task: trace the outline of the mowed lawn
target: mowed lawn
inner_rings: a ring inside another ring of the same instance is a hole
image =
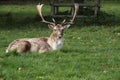
[[[19,54],[12,52],[8,54],[5,53],[5,49],[6,49],[10,42],[16,39],[28,37],[32,38],[35,37],[40,37],[49,36],[51,32],[52,31],[48,28],[47,24],[42,23],[38,15],[37,14],[36,6],[32,4],[28,5],[0,5],[0,80],[120,80],[120,6],[120,2],[112,3],[107,3],[107,2],[102,4],[101,13],[100,17],[96,18],[88,19],[90,18],[78,18],[75,20],[75,24],[71,26],[67,31],[66,29],[64,34],[65,40],[64,45],[61,50],[57,51],[49,52],[41,54],[37,53],[29,53]],[[50,7],[45,5],[43,12],[46,17],[45,18],[50,21],[51,21],[51,17],[49,17],[50,13]],[[57,22],[60,23],[63,19],[64,18],[56,18]],[[68,22],[70,18],[67,18]]]

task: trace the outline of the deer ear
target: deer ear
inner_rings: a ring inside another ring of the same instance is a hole
[[[68,29],[71,25],[70,24],[67,24],[63,25],[63,27],[64,29]]]

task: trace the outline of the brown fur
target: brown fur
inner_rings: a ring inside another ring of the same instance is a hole
[[[48,40],[47,38],[41,38],[39,39],[45,42],[49,41]]]
[[[31,44],[27,41],[21,41],[23,42],[19,42],[21,43],[18,48],[17,51],[18,52],[20,53],[29,51],[31,47]]]
[[[24,41],[23,39],[23,41],[19,40],[15,40],[8,46],[7,50],[8,48],[8,51],[12,51],[15,50],[20,53],[29,51],[31,47],[31,45],[28,41]],[[16,45],[17,45],[17,46],[16,47]]]

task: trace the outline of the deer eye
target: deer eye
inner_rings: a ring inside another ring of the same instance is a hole
[[[56,29],[53,31],[58,31]]]

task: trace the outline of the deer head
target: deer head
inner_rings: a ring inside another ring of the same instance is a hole
[[[54,18],[53,19],[52,18],[53,22],[46,21],[43,17],[41,10],[42,12],[42,6],[45,4],[40,4],[40,2],[37,6],[37,9],[40,16],[42,20],[42,22],[46,23],[47,25],[48,23],[49,28],[52,29],[54,34],[59,34],[60,36],[59,35],[60,39],[63,35],[64,28],[65,29],[66,29],[70,27],[71,25],[72,24],[73,24],[75,18],[78,10],[79,6],[78,4],[74,4],[74,9],[75,9],[72,19],[68,22],[66,22],[65,18],[60,24],[56,24],[56,22]]]

